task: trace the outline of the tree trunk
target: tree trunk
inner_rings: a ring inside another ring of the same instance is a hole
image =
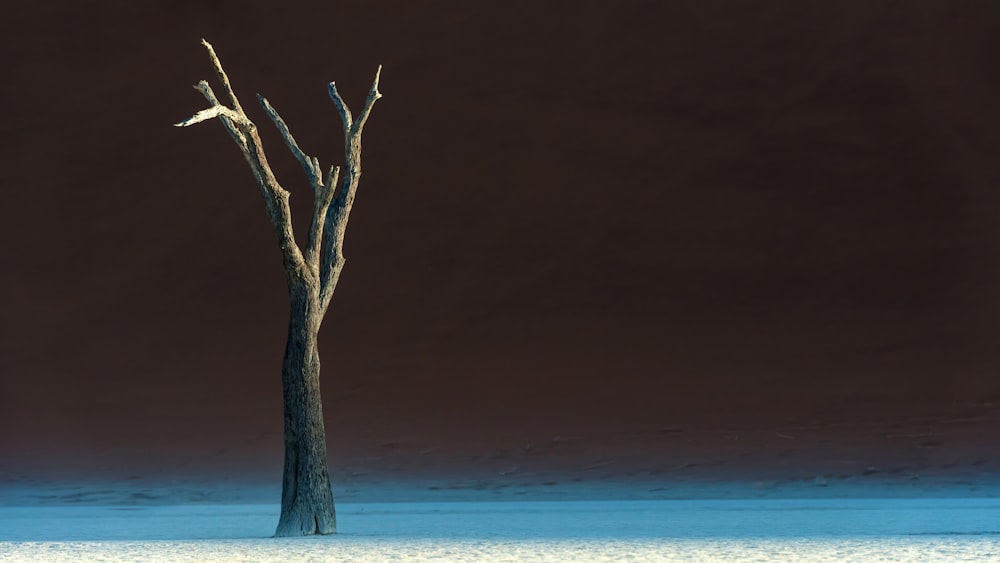
[[[221,104],[206,80],[195,86],[210,103],[210,107],[175,125],[181,128],[218,117],[243,153],[260,188],[269,217],[277,235],[287,277],[291,304],[288,336],[282,369],[285,453],[281,513],[275,536],[295,536],[336,533],[336,518],[328,468],[320,386],[320,364],[317,341],[320,326],[337,284],[344,263],[343,240],[361,172],[361,135],[374,103],[383,96],[378,90],[381,65],[377,71],[363,109],[355,120],[333,82],[328,83],[328,91],[341,116],[345,139],[346,175],[338,185],[340,168],[332,165],[325,177],[318,158],[307,155],[300,149],[283,119],[266,99],[258,94],[258,100],[279,131],[289,149],[302,165],[314,194],[314,209],[305,253],[297,246],[293,231],[288,191],[279,184],[266,159],[257,127],[245,113],[213,47],[203,39],[217,75],[232,103],[231,108]]]
[[[320,364],[317,341],[322,315],[319,309],[318,291],[305,284],[294,284],[290,289],[291,306],[289,328],[282,370],[284,405],[284,430],[285,452],[281,514],[275,535],[281,537],[336,533],[336,517],[328,467],[324,422],[320,389]]]

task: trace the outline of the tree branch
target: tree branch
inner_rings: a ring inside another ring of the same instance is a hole
[[[374,104],[382,95],[378,90],[378,86],[382,67],[380,64],[364,106],[360,115],[352,126],[352,133],[360,137],[361,132]]]
[[[329,83],[328,92],[341,116],[345,142],[346,173],[341,179],[339,167],[332,166],[324,178],[319,160],[304,153],[297,144],[287,125],[267,99],[258,94],[258,99],[268,116],[276,126],[286,145],[302,166],[314,191],[314,208],[305,257],[295,242],[289,204],[289,193],[281,187],[268,164],[257,128],[244,111],[212,45],[203,40],[216,73],[232,103],[231,108],[221,104],[206,80],[195,86],[210,103],[209,107],[174,125],[185,127],[218,117],[244,155],[259,185],[270,219],[278,237],[290,283],[293,277],[307,276],[318,286],[321,314],[325,313],[337,284],[345,261],[343,250],[344,233],[355,198],[361,171],[361,135],[375,102],[383,96],[378,89],[381,70],[379,66],[363,108],[356,121],[337,90],[334,82]]]
[[[203,40],[216,71],[232,100],[234,107],[229,108],[222,105],[206,81],[201,81],[195,86],[211,104],[210,108],[200,111],[191,117],[174,125],[183,127],[218,117],[241,150],[252,171],[261,191],[269,217],[277,235],[290,284],[293,276],[306,271],[304,259],[300,250],[295,242],[288,199],[290,194],[281,187],[268,164],[256,126],[244,112],[230,84],[227,76],[213,48],[207,41]]]
[[[335,82],[330,82],[328,86],[328,92],[332,100],[340,114],[345,132],[345,136],[350,128],[353,122],[352,114],[337,90]]]
[[[319,185],[316,194],[306,253],[306,261],[309,267],[315,272],[317,280],[321,280],[320,269],[320,256],[324,232],[324,222],[335,193],[340,170],[339,166],[331,166],[327,181]]]
[[[222,105],[216,105],[200,111],[193,116],[181,122],[174,124],[177,127],[185,127],[220,116],[223,116],[237,123],[242,122],[242,117],[234,111]]]
[[[310,187],[318,194],[323,184],[322,172],[318,159],[305,154],[298,146],[288,127],[284,121],[266,98],[258,94],[258,99],[267,114],[276,126],[289,149],[300,163],[303,168],[310,183]]]
[[[347,222],[354,198],[352,193],[350,199],[343,197],[350,192],[350,173],[343,178],[337,197],[332,203],[327,213],[323,226],[321,278],[320,311],[325,314],[337,285],[341,272],[346,261],[343,251],[343,241]]]
[[[220,118],[227,131],[241,149],[245,152],[247,142],[245,136],[236,122],[231,119],[224,114],[220,114]],[[202,93],[212,106],[221,106],[214,92],[207,81],[203,80],[193,87]],[[175,124],[175,126],[183,126],[180,124]],[[190,119],[185,121],[192,121]]]
[[[212,45],[203,38],[201,43],[207,48],[212,63],[218,77],[223,85],[233,104],[233,108],[239,113],[245,115],[245,113],[232,87],[227,74],[224,70],[220,61]]]
[[[382,95],[378,90],[381,69],[380,65],[361,113],[356,121],[337,90],[334,81],[329,84],[328,91],[342,118],[345,140],[345,160],[346,172],[339,190],[328,211],[323,225],[321,283],[320,304],[322,313],[326,311],[340,277],[343,266],[346,261],[343,250],[343,242],[350,213],[352,209],[361,172],[361,139],[362,131],[374,104]]]

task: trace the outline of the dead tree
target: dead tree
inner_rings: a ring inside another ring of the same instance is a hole
[[[331,166],[324,176],[318,159],[305,154],[298,146],[285,123],[268,101],[258,94],[258,100],[303,168],[314,194],[314,207],[304,255],[295,241],[289,205],[289,193],[279,183],[268,164],[257,128],[244,111],[212,46],[203,40],[217,75],[232,106],[221,104],[205,80],[195,86],[211,105],[175,126],[184,127],[214,118],[220,120],[245,157],[257,181],[281,249],[290,298],[290,320],[282,367],[285,448],[281,513],[275,536],[292,536],[336,533],[336,516],[328,469],[325,433],[320,390],[320,363],[317,339],[319,330],[344,266],[343,240],[361,173],[361,134],[375,101],[382,97],[378,89],[380,65],[361,113],[355,119],[331,81],[327,90],[342,118],[345,144],[345,174],[341,180],[339,166]]]

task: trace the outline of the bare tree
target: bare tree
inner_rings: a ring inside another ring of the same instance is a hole
[[[285,448],[281,513],[275,536],[292,536],[336,533],[336,516],[328,469],[325,432],[320,389],[320,363],[317,340],[319,330],[344,266],[343,240],[361,173],[361,134],[375,101],[381,97],[378,87],[381,65],[378,70],[362,111],[355,120],[332,82],[328,86],[329,94],[342,118],[345,144],[345,174],[341,180],[339,166],[331,166],[324,176],[318,159],[305,154],[298,146],[285,123],[268,101],[258,94],[258,100],[303,168],[314,194],[314,207],[304,255],[294,240],[288,192],[282,188],[269,167],[256,126],[245,113],[212,46],[203,40],[217,75],[233,107],[228,107],[220,103],[209,84],[204,80],[195,86],[210,103],[210,107],[175,125],[183,127],[218,117],[241,150],[257,181],[281,249],[290,298],[290,320],[282,367]]]

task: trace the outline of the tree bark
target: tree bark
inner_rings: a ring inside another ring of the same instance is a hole
[[[285,449],[281,514],[275,536],[294,536],[336,533],[336,517],[327,461],[326,441],[320,387],[320,364],[317,341],[320,327],[345,263],[343,248],[344,235],[361,173],[361,134],[375,102],[382,96],[378,89],[381,65],[377,71],[362,111],[356,120],[338,92],[334,82],[329,83],[328,92],[341,116],[345,141],[346,174],[341,181],[339,166],[331,166],[325,177],[318,159],[304,153],[294,139],[287,125],[268,101],[258,94],[258,100],[279,131],[286,145],[302,166],[314,195],[314,210],[305,254],[296,244],[292,226],[289,194],[276,179],[267,161],[257,128],[244,111],[212,46],[203,40],[217,75],[233,106],[222,105],[209,84],[203,80],[196,87],[211,105],[174,126],[184,127],[218,117],[244,155],[258,184],[281,249],[290,297],[290,320],[282,369]]]
[[[322,316],[319,310],[318,292],[309,288],[306,283],[297,283],[290,287],[291,307],[288,333],[282,369],[284,408],[284,437],[285,447],[281,514],[275,536],[294,536],[336,533],[336,519],[333,496],[328,469],[325,431],[320,384],[320,363],[317,341]]]

